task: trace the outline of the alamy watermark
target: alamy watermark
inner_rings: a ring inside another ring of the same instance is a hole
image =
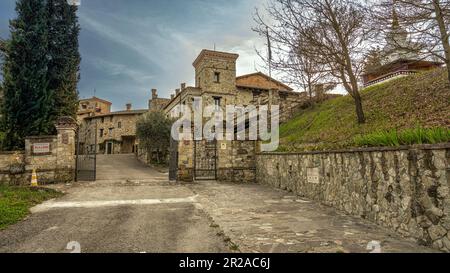
[[[258,140],[262,141],[261,147],[261,151],[266,152],[271,152],[277,150],[279,146],[279,129],[280,107],[277,105],[266,106],[268,105],[257,106],[251,105],[245,106],[227,105],[224,112],[222,107],[218,105],[208,105],[204,106],[202,97],[193,97],[192,106],[186,105],[178,105],[172,109],[170,113],[172,118],[178,119],[172,126],[171,134],[173,139],[177,141],[193,140],[197,141],[204,140],[211,141],[216,140],[220,141],[225,140],[229,141],[238,140],[249,140],[254,141]]]

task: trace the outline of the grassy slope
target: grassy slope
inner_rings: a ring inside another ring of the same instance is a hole
[[[381,130],[390,130],[395,129],[399,130],[421,126],[426,128],[437,127],[450,128],[450,88],[446,80],[446,74],[444,70],[436,70],[394,80],[377,86],[367,88],[362,91],[363,105],[368,123],[361,125],[357,125],[353,100],[350,95],[325,102],[310,109],[303,110],[292,120],[282,125],[280,130],[281,144],[280,151],[288,151],[330,149],[343,148],[353,146],[354,136],[375,132]]]
[[[47,189],[23,187],[15,187],[0,185],[0,230],[6,227],[19,221],[25,217],[29,214],[29,209],[34,206],[47,200],[58,197],[62,195],[62,193]]]

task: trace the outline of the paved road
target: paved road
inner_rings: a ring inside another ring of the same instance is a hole
[[[418,245],[412,240],[408,240],[364,220],[342,214],[331,208],[291,195],[287,192],[260,185],[235,184],[212,182],[204,182],[186,185],[170,184],[167,180],[167,176],[141,164],[131,155],[115,155],[111,156],[100,156],[98,160],[98,181],[94,183],[77,183],[73,185],[57,185],[58,189],[68,193],[60,199],[47,202],[32,209],[33,214],[24,221],[0,232],[0,252],[71,252],[66,249],[68,243],[74,241],[80,244],[82,252],[94,253],[183,252],[230,252],[237,249],[243,252],[330,252],[368,252],[367,247],[372,240],[377,242],[383,252],[429,252],[433,250]]]
[[[28,219],[1,232],[0,233],[0,252],[48,252],[52,253],[71,252],[65,248],[70,241],[79,242],[82,252],[95,253],[134,253],[145,252],[149,253],[160,252],[168,253],[177,252],[225,252],[229,250],[221,237],[217,235],[218,231],[211,224],[204,212],[195,207],[193,192],[183,186],[169,185],[167,176],[143,165],[136,160],[133,155],[115,155],[113,156],[98,156],[98,181],[94,183],[83,183],[67,186],[58,186],[68,194],[57,200],[45,203],[32,209],[33,213]]]

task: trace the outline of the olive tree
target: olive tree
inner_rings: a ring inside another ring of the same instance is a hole
[[[148,154],[150,159],[152,159],[152,154],[156,154],[156,164],[165,163],[170,145],[171,132],[172,120],[167,117],[163,112],[153,112],[153,111],[145,114],[138,119],[136,126],[136,132],[140,147],[142,147]]]

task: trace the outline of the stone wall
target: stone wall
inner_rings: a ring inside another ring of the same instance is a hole
[[[39,184],[64,183],[73,181],[75,177],[76,160],[75,151],[75,143],[76,121],[71,118],[62,118],[57,121],[56,127],[58,132],[57,136],[46,136],[28,137],[25,141],[25,151],[7,152],[0,153],[0,183],[15,185],[30,185],[33,168],[37,172]],[[34,149],[36,144],[46,144],[48,151],[40,152]]]
[[[421,244],[445,251],[450,251],[450,196],[449,192],[450,182],[450,144],[444,145],[404,147],[397,149],[361,149],[345,151],[290,154],[258,154],[256,162],[257,181],[266,184],[279,188],[291,191],[299,195],[339,209],[349,214],[361,217],[393,230],[406,237],[416,238]]]
[[[152,111],[158,112],[159,111],[163,111],[163,110],[167,105],[170,101],[170,99],[163,98],[159,98],[158,96],[157,89],[152,89],[152,96],[150,100],[149,101],[149,110]]]
[[[25,161],[26,167],[25,169],[28,174],[32,173],[33,169],[36,169],[38,176],[40,184],[46,184],[54,182],[55,178],[55,166],[57,165],[58,149],[58,140],[57,136],[43,136],[41,137],[32,137],[26,138],[25,143]],[[45,154],[37,154],[33,153],[33,145],[37,143],[50,143],[50,152]],[[27,183],[31,180],[26,179],[28,180],[24,182]]]
[[[14,152],[0,152],[0,184],[6,183],[12,185],[21,185],[28,177],[25,171],[25,153],[22,151],[18,151]]]
[[[217,179],[219,181],[224,181],[244,183],[250,183],[255,182],[256,173],[255,160],[257,141],[217,141],[216,159]],[[178,180],[181,181],[190,182],[194,180],[194,170],[195,162],[194,153],[201,153],[196,155],[197,158],[208,157],[211,155],[206,155],[204,151],[201,147],[197,147],[195,152],[194,151],[194,141],[180,141],[178,148],[179,153],[178,162]],[[201,141],[196,145],[203,145]]]

